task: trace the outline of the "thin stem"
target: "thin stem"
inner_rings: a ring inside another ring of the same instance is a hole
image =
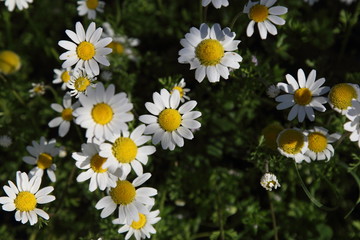
[[[279,240],[278,235],[277,226],[275,213],[271,198],[271,194],[268,190],[268,194],[270,209],[272,219],[274,234],[274,238],[275,240]]]
[[[232,21],[230,25],[230,29],[233,29],[235,23],[240,16],[241,16],[242,12],[239,12],[234,18]]]
[[[225,234],[224,229],[223,216],[222,209],[219,207],[220,203],[219,205],[220,200],[219,198],[219,194],[217,194],[216,197],[216,205],[218,216],[220,231],[220,238],[221,240],[225,240]]]

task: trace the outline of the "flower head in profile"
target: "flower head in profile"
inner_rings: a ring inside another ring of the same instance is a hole
[[[254,32],[254,26],[257,22],[258,29],[262,39],[266,39],[268,32],[273,35],[277,35],[277,30],[275,25],[284,25],[286,21],[278,16],[287,13],[287,8],[282,6],[273,6],[277,0],[264,0],[253,2],[250,0],[244,7],[243,13],[248,14],[249,19],[251,19],[250,23],[248,24],[246,32],[248,37],[252,36]]]
[[[70,79],[67,83],[67,85],[66,85],[70,90],[69,92],[71,96],[75,96],[77,99],[80,95],[87,94],[88,87],[95,87],[96,84],[92,83],[98,79],[92,75],[87,73],[84,68],[79,68],[72,71]]]
[[[111,49],[106,47],[112,40],[110,37],[101,39],[102,28],[96,28],[95,24],[96,23],[92,22],[87,29],[86,33],[81,23],[77,21],[76,26],[76,33],[70,30],[65,31],[68,36],[72,41],[62,40],[57,44],[68,51],[60,55],[60,60],[64,60],[66,61],[62,64],[62,68],[66,68],[75,65],[75,69],[82,67],[84,67],[86,71],[89,75],[99,75],[99,63],[106,66],[111,65],[105,56],[113,51]]]
[[[186,95],[190,90],[189,88],[185,88],[186,84],[185,80],[183,79],[185,78],[182,78],[179,83],[175,84],[172,89],[171,92],[172,94],[174,90],[175,90],[179,91],[180,95],[180,100],[182,104],[183,102],[184,104],[185,100],[190,100],[190,98]]]
[[[3,197],[0,197],[0,204],[3,204],[2,209],[5,211],[12,211],[16,210],[15,215],[15,219],[23,224],[29,222],[31,226],[38,222],[38,215],[43,218],[47,220],[49,219],[49,215],[41,209],[37,208],[39,204],[45,204],[51,202],[55,200],[55,196],[49,194],[55,189],[51,186],[46,187],[39,190],[41,183],[41,177],[34,176],[29,179],[28,175],[17,170],[16,177],[16,186],[12,181],[8,181],[9,186],[5,185],[3,188],[7,196]]]
[[[304,153],[308,150],[308,141],[307,137],[303,132],[298,129],[294,128],[290,129],[285,129],[281,131],[278,135],[277,140],[278,151],[283,155],[289,158],[293,158],[296,162],[296,163],[300,163],[305,160],[306,162],[310,162],[310,158]]]
[[[87,14],[88,19],[95,19],[96,17],[96,12],[100,12],[101,14],[104,10],[105,3],[104,1],[94,0],[80,0],[76,3],[78,3],[77,11],[78,11],[79,16],[83,16]]]
[[[69,67],[65,69],[54,69],[54,80],[51,82],[54,84],[62,84],[61,87],[62,90],[66,90],[67,84],[70,80],[71,74],[70,76],[71,70],[71,68]]]
[[[21,12],[21,10],[26,9],[29,7],[29,3],[31,3],[34,1],[32,0],[5,0],[5,7],[6,5],[8,9],[11,13],[15,8],[15,5]]]
[[[344,129],[347,131],[351,132],[350,139],[351,141],[356,142],[358,143],[359,149],[360,147],[360,102],[355,100],[353,100],[352,103],[352,107],[349,108],[346,114],[346,116],[350,121],[345,123],[344,125]]]
[[[207,24],[203,23],[199,29],[192,27],[189,33],[186,34],[184,39],[181,39],[180,44],[184,47],[179,52],[180,57],[178,59],[179,63],[190,63],[190,69],[196,69],[195,74],[195,79],[199,82],[203,81],[206,75],[210,82],[216,82],[220,81],[220,76],[225,79],[228,79],[229,75],[229,69],[238,69],[240,66],[239,62],[241,62],[242,58],[239,54],[235,52],[238,48],[239,40],[234,40],[236,34],[226,27],[222,30],[219,24],[215,24],[210,28]]]
[[[15,73],[16,72],[20,69],[21,65],[21,60],[19,56],[14,52],[9,50],[4,50],[0,52],[0,73],[9,74]]]
[[[39,83],[32,83],[32,87],[29,91],[30,95],[30,97],[41,96],[45,94],[45,88],[46,90],[45,86],[43,82]]]
[[[342,114],[342,115],[346,115],[348,109],[352,107],[352,103],[354,99],[355,100],[360,101],[360,89],[358,85],[357,84],[345,83],[341,83],[334,85],[330,90],[328,96],[328,101],[330,106],[336,111]]]
[[[264,142],[265,146],[273,150],[277,150],[277,142],[276,142],[278,135],[284,128],[279,122],[273,122],[265,127],[262,131],[262,135],[264,136]]]
[[[277,176],[272,173],[268,172],[263,175],[260,181],[261,186],[265,188],[266,190],[271,191],[274,189],[276,189],[281,186],[278,181]]]
[[[211,3],[212,3],[214,7],[218,9],[222,7],[222,6],[227,7],[229,4],[228,0],[202,0],[202,6],[205,7],[209,5]]]

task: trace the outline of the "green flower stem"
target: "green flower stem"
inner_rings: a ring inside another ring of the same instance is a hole
[[[277,228],[276,218],[274,208],[272,202],[272,196],[270,191],[268,191],[268,195],[269,201],[270,209],[272,220],[273,227],[274,233],[274,238],[275,240],[279,240]]]
[[[239,17],[242,16],[240,15],[244,13],[243,12],[239,12],[234,18],[231,23],[229,28],[232,29],[233,29],[234,25]]]

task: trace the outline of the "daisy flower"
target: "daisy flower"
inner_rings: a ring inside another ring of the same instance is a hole
[[[189,100],[191,99],[187,96],[186,95],[190,90],[189,88],[185,88],[186,84],[185,80],[183,79],[185,78],[182,78],[179,83],[175,84],[173,88],[172,89],[171,93],[173,93],[174,90],[178,90],[180,94],[180,100],[182,104],[183,102],[184,104],[185,100]]]
[[[190,69],[196,69],[195,74],[195,79],[200,82],[207,76],[208,80],[211,82],[216,82],[220,81],[220,76],[227,80],[229,76],[229,68],[233,69],[237,69],[241,66],[238,62],[242,62],[242,58],[238,53],[232,52],[238,49],[237,45],[241,42],[238,40],[234,40],[236,34],[228,28],[221,30],[220,24],[214,24],[210,29],[207,24],[203,23],[199,29],[192,27],[189,33],[186,34],[184,39],[181,39],[180,43],[184,48],[179,51],[180,56],[178,59],[179,63],[190,63]]]
[[[308,139],[308,149],[305,153],[305,155],[309,156],[312,160],[326,160],[327,158],[327,162],[334,154],[334,149],[332,145],[330,144],[338,140],[341,136],[340,134],[336,133],[332,134],[328,134],[328,130],[322,127],[314,127],[314,129],[307,131],[304,132]]]
[[[113,220],[112,223],[115,224],[124,224],[121,228],[117,229],[119,233],[123,233],[127,232],[125,239],[126,240],[130,239],[132,235],[134,235],[136,240],[142,240],[140,239],[150,238],[150,234],[154,234],[157,232],[156,231],[152,225],[156,223],[162,219],[158,216],[160,212],[159,210],[155,210],[148,213],[147,214],[139,213],[139,221],[134,221],[130,224],[126,224],[127,223],[123,220],[125,219],[118,218]]]
[[[153,188],[149,187],[145,187],[137,188],[145,182],[151,177],[151,173],[146,173],[134,179],[132,183],[128,181],[123,177],[118,180],[116,187],[110,189],[109,196],[106,196],[99,200],[95,206],[96,209],[103,209],[101,213],[101,217],[104,218],[108,217],[111,214],[118,208],[119,216],[120,219],[125,220],[126,224],[131,225],[133,221],[137,222],[140,221],[139,213],[148,214],[149,210],[145,205],[154,205],[154,199],[150,197],[157,194],[157,190]]]
[[[45,87],[44,83],[40,82],[42,83],[32,83],[32,88],[29,90],[30,96],[31,97],[44,95],[45,93]]]
[[[34,1],[32,0],[5,0],[5,6],[7,6],[9,11],[12,12],[15,8],[16,5],[19,10],[27,9],[29,6],[28,2],[29,3],[31,3]]]
[[[80,22],[76,22],[76,33],[70,30],[66,30],[66,33],[73,42],[65,40],[62,40],[57,44],[68,51],[60,55],[60,60],[67,60],[62,64],[62,68],[66,68],[75,65],[75,69],[81,67],[85,67],[86,72],[90,75],[99,75],[99,63],[106,66],[110,65],[109,61],[104,57],[108,54],[111,53],[111,49],[105,47],[113,40],[110,38],[106,38],[100,39],[102,32],[102,28],[95,29],[96,27],[94,22],[91,23],[85,32],[84,28]]]
[[[58,133],[60,137],[64,137],[68,132],[70,127],[70,123],[73,119],[73,111],[79,106],[79,102],[72,104],[71,96],[68,93],[64,95],[63,100],[63,107],[59,104],[55,103],[51,104],[51,108],[55,111],[61,114],[62,115],[51,120],[47,125],[51,128],[58,127],[59,125]]]
[[[263,175],[260,181],[261,186],[265,188],[266,190],[271,191],[273,190],[271,189],[276,189],[281,186],[278,181],[277,177],[273,173],[269,173],[269,172]]]
[[[163,149],[167,149],[174,150],[175,145],[181,147],[185,144],[183,138],[189,139],[193,139],[193,133],[188,129],[199,129],[202,125],[197,121],[195,119],[201,116],[201,112],[197,111],[191,111],[197,104],[197,102],[193,100],[187,102],[179,107],[180,99],[180,95],[179,91],[174,91],[171,95],[166,89],[162,89],[160,94],[156,92],[152,94],[154,103],[149,102],[145,103],[145,106],[152,115],[143,115],[139,117],[140,121],[146,124],[148,124],[145,130],[144,134],[153,134],[152,141],[153,144],[158,144],[161,140],[161,145]]]
[[[77,99],[80,95],[85,94],[86,96],[88,87],[95,87],[96,84],[93,83],[97,78],[90,74],[88,74],[84,68],[79,68],[74,70],[71,74],[70,81],[68,81],[66,86],[71,90],[69,92],[71,96],[75,96]]]
[[[275,98],[279,95],[280,91],[279,87],[273,84],[271,85],[267,88],[266,93],[270,98]]]
[[[205,7],[209,5],[211,3],[212,3],[214,7],[218,9],[222,7],[222,6],[227,7],[229,4],[228,0],[202,0],[202,6]]]
[[[336,111],[342,114],[342,115],[346,115],[347,112],[350,107],[352,107],[352,100],[355,100],[360,101],[360,89],[358,85],[357,84],[345,83],[341,83],[335,85],[330,89],[328,97],[328,101],[331,107]]]
[[[9,186],[5,185],[3,188],[7,196],[3,197],[0,197],[0,204],[3,204],[2,209],[5,211],[12,211],[16,210],[15,215],[15,219],[23,224],[27,223],[29,221],[30,225],[36,224],[38,220],[38,215],[43,218],[47,220],[49,219],[49,215],[41,209],[37,208],[37,204],[45,204],[51,202],[55,200],[55,196],[49,194],[55,189],[51,186],[46,187],[39,190],[41,183],[41,177],[34,176],[29,179],[27,174],[17,171],[16,176],[16,186],[12,181],[8,181]]]
[[[115,88],[113,84],[110,84],[105,91],[105,89],[102,83],[98,83],[95,89],[92,88],[88,88],[87,95],[80,95],[79,100],[82,106],[77,108],[73,113],[76,118],[75,123],[86,129],[86,137],[89,139],[95,137],[99,139],[109,139],[115,133],[129,129],[126,123],[133,120],[133,114],[128,112],[132,110],[133,106],[129,101],[124,92],[115,94]]]
[[[281,95],[275,98],[276,101],[281,103],[276,106],[277,110],[282,110],[291,107],[291,109],[288,115],[288,120],[291,121],[297,116],[299,122],[303,122],[306,116],[310,121],[314,121],[315,119],[314,109],[323,113],[326,109],[323,105],[327,102],[327,98],[321,96],[329,91],[330,87],[321,87],[325,81],[325,78],[322,78],[315,81],[316,75],[316,71],[314,70],[311,71],[307,79],[306,78],[303,70],[299,69],[297,73],[298,81],[297,81],[289,74],[286,75],[286,79],[289,84],[283,83],[278,83],[278,87],[282,90],[288,94]]]
[[[7,50],[5,50],[0,52],[0,73],[9,74],[11,74],[16,72],[20,69],[21,65],[21,60],[20,58],[15,52]]]
[[[104,9],[105,3],[104,1],[94,0],[81,0],[77,2],[78,4],[77,10],[79,15],[79,16],[83,16],[87,14],[88,19],[95,19],[96,17],[96,11],[100,12],[102,13]]]
[[[345,123],[344,125],[344,129],[347,131],[351,132],[350,139],[350,140],[354,142],[358,142],[359,149],[360,147],[360,102],[355,100],[353,100],[352,103],[352,108],[351,106],[346,114],[346,116],[350,121]]]
[[[6,135],[1,135],[0,138],[0,146],[1,146],[5,148],[9,147],[12,143],[12,141],[11,137],[10,137]]]
[[[104,163],[104,167],[109,168],[109,171],[116,175],[117,169],[122,169],[124,175],[128,175],[132,168],[138,176],[143,175],[143,168],[141,164],[146,165],[148,160],[148,155],[153,154],[157,149],[153,146],[141,146],[150,140],[152,138],[149,136],[143,136],[145,125],[140,125],[131,132],[131,134],[127,131],[121,131],[112,135],[111,138],[107,139],[111,143],[102,143],[100,146],[100,156],[108,159],[106,163]]]
[[[53,158],[58,155],[59,149],[55,146],[56,142],[55,138],[48,141],[42,136],[39,143],[32,141],[32,146],[27,146],[27,151],[32,155],[23,157],[23,161],[31,165],[38,165],[29,172],[29,176],[36,175],[42,177],[45,170],[46,170],[48,176],[51,181],[54,182],[56,181],[56,177],[54,171],[56,170],[56,166],[53,162]]]
[[[70,79],[70,76],[71,68],[69,67],[65,69],[54,69],[54,80],[52,82],[53,84],[57,84],[62,83],[61,88],[62,90],[66,90],[67,84],[68,83]]]
[[[254,32],[254,26],[256,22],[257,24],[260,35],[262,39],[266,39],[268,32],[273,35],[277,35],[277,30],[274,24],[279,25],[284,25],[286,21],[278,16],[287,13],[288,9],[282,6],[271,7],[275,4],[276,0],[264,0],[253,2],[250,0],[244,7],[243,13],[248,14],[249,19],[251,19],[250,23],[248,24],[246,32],[248,37],[252,36]]]
[[[71,155],[76,161],[76,165],[79,169],[88,170],[78,175],[77,180],[79,182],[84,182],[90,178],[89,191],[93,192],[98,188],[101,190],[105,190],[106,187],[116,187],[116,177],[109,173],[108,169],[104,168],[104,164],[107,160],[107,158],[104,158],[99,155],[100,149],[98,144],[94,143],[87,143],[81,145],[82,152],[76,152]]]
[[[283,155],[289,158],[293,158],[296,162],[296,163],[300,163],[304,160],[307,162],[311,162],[309,157],[305,155],[305,153],[308,149],[308,140],[306,135],[301,131],[298,129],[294,128],[292,129],[285,129],[281,131],[278,135],[277,140],[278,151]]]

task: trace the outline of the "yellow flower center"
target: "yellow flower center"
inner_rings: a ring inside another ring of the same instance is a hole
[[[120,163],[129,163],[135,159],[136,158],[138,149],[136,144],[135,144],[133,140],[127,137],[120,137],[115,140],[115,141],[112,147],[112,152],[113,154]]]
[[[318,153],[324,151],[327,147],[327,137],[323,134],[319,132],[311,132],[308,136],[308,148],[312,151]]]
[[[80,77],[76,79],[74,84],[74,88],[79,92],[84,92],[90,84],[90,80],[88,78],[82,77]]]
[[[289,154],[295,154],[300,153],[304,145],[304,136],[300,131],[293,129],[286,129],[280,136],[279,134],[278,143],[278,147],[282,149],[285,152]]]
[[[2,72],[5,74],[10,74],[15,72],[20,69],[21,64],[19,56],[15,53],[11,51],[6,50],[0,52],[0,72]]]
[[[173,87],[172,92],[175,90],[178,90],[180,94],[180,98],[182,98],[184,96],[184,92],[182,87],[178,86],[174,86],[176,87]]]
[[[70,76],[69,71],[64,71],[61,75],[61,77],[60,77],[63,82],[66,83],[70,80]]]
[[[297,90],[296,90],[294,94],[294,101],[299,105],[306,105],[310,103],[312,99],[312,92],[307,88],[301,88]]]
[[[262,132],[264,139],[265,146],[269,147],[271,149],[275,150],[277,149],[277,145],[276,140],[278,136],[279,133],[284,129],[279,123],[275,122],[275,123],[270,124],[263,129]]]
[[[158,119],[160,127],[164,129],[165,131],[169,131],[170,132],[175,130],[180,126],[181,122],[181,116],[179,112],[177,110],[173,109],[165,109],[159,114],[159,118]]]
[[[195,50],[196,57],[200,60],[201,64],[205,66],[213,66],[218,64],[221,60],[224,55],[224,49],[220,42],[218,40],[210,39],[205,39],[198,44]]]
[[[267,189],[268,188],[272,188],[272,187],[276,186],[276,182],[274,180],[270,180],[272,181],[268,181],[266,184]]]
[[[77,54],[80,59],[85,60],[83,61],[89,60],[94,57],[95,53],[95,47],[92,43],[84,41],[77,46],[76,51]]]
[[[136,193],[135,187],[128,181],[126,180],[119,180],[118,182],[117,180],[117,185],[116,187],[111,189],[110,191],[110,195],[113,200],[116,204],[120,204],[125,205],[130,204],[135,199]]]
[[[95,154],[91,159],[90,161],[90,165],[93,171],[97,173],[102,173],[107,171],[107,169],[103,169],[102,166],[107,159],[108,158],[104,158],[100,156],[98,155],[100,154]]]
[[[18,193],[18,194],[14,201],[14,202],[16,209],[22,212],[31,211],[35,209],[37,203],[35,195],[27,191],[22,191]]]
[[[105,103],[97,103],[93,108],[91,114],[94,121],[99,124],[104,125],[110,122],[113,118],[113,116],[114,114],[112,109],[111,106]]]
[[[112,53],[121,54],[124,52],[124,48],[123,45],[118,42],[114,42],[114,41],[112,42],[106,46],[110,48],[113,50]]]
[[[73,119],[73,115],[72,114],[73,110],[70,108],[66,108],[62,111],[61,115],[63,119],[63,120],[67,121],[71,121]]]
[[[40,169],[46,169],[50,167],[51,166],[53,157],[50,155],[46,153],[42,153],[38,156],[37,165]]]
[[[147,221],[146,216],[143,214],[139,213],[139,221],[133,221],[131,225],[132,228],[135,229],[139,229],[143,228]]]
[[[37,85],[33,88],[33,92],[38,94],[42,94],[46,91],[45,90],[44,86],[43,86],[39,84]]]
[[[97,8],[98,4],[98,0],[87,0],[86,3],[86,4],[89,9],[93,9],[93,10]]]
[[[249,14],[250,18],[256,22],[263,22],[268,17],[269,13],[268,8],[266,6],[258,4],[255,4],[250,10]]]
[[[337,108],[341,110],[344,110],[351,106],[352,106],[352,99],[357,99],[358,96],[356,91],[354,87],[349,84],[345,83],[340,83],[332,87],[329,93],[329,99],[332,104]]]

